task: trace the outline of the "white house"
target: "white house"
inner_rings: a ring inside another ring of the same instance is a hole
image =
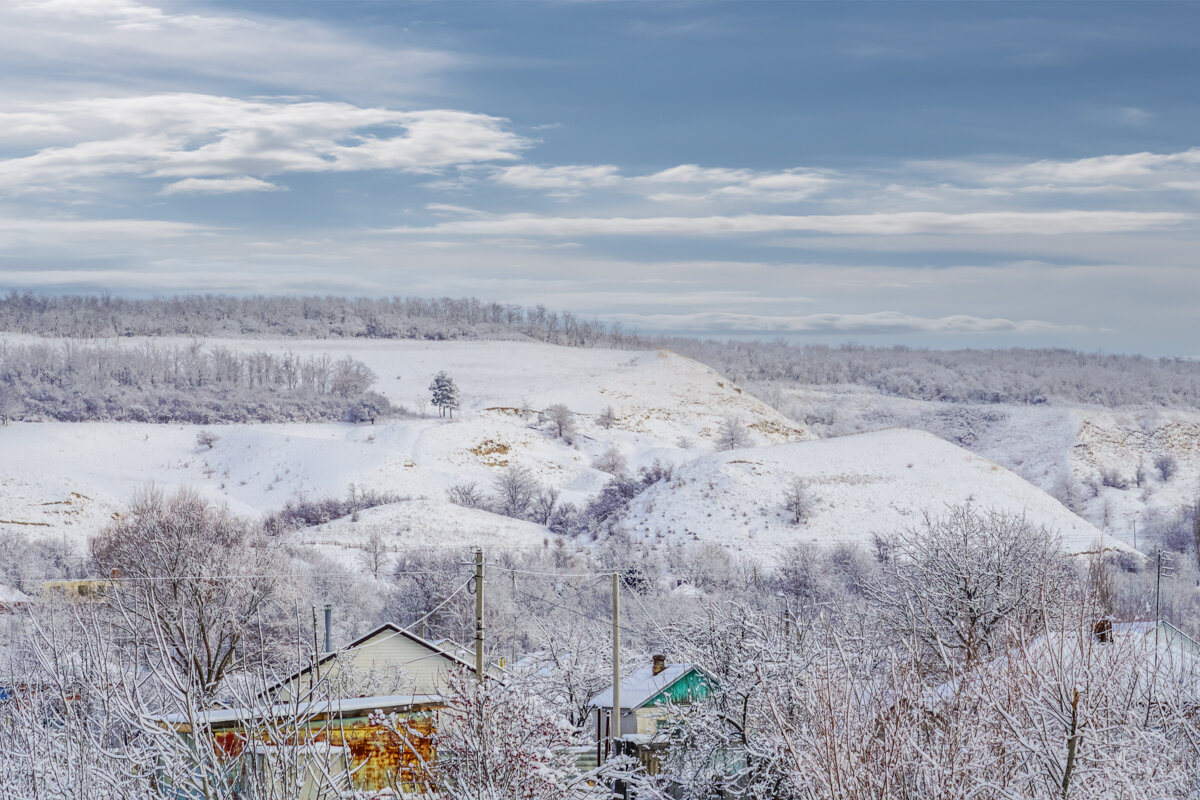
[[[394,624],[385,623],[336,652],[323,655],[314,667],[307,667],[282,680],[265,692],[278,701],[290,701],[323,678],[327,679],[335,695],[342,697],[377,695],[437,695],[445,688],[450,672],[457,669],[474,670],[474,666],[447,647],[424,639]]]

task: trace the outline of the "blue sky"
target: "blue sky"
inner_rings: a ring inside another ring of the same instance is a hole
[[[489,300],[546,304],[652,331],[793,337],[798,340],[929,346],[1052,346],[1171,355],[1196,355],[1200,107],[1200,4],[1088,3],[259,2],[161,3],[145,0],[19,0],[0,8],[0,232],[0,283],[6,287],[144,295],[199,291],[480,296]]]

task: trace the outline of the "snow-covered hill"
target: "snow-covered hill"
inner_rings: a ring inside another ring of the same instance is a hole
[[[1145,532],[1161,527],[1200,496],[1200,413],[1156,408],[1116,409],[1060,405],[950,404],[883,396],[875,392],[856,388],[755,387],[798,420],[810,419],[814,432],[825,437],[900,426],[928,431],[1004,466],[1070,506],[1110,536],[1132,544],[1137,530],[1139,548],[1146,547]],[[1165,481],[1153,466],[1158,455],[1172,455],[1179,468]],[[1128,482],[1127,489],[1103,485],[1100,475],[1107,469]],[[1140,461],[1146,475],[1141,487],[1134,480]]]
[[[850,543],[869,548],[876,533],[884,535],[918,525],[925,510],[936,514],[950,505],[972,503],[978,507],[1026,515],[1028,521],[1057,531],[1067,552],[1077,553],[1095,549],[1102,533],[1016,474],[925,432],[897,429],[830,439],[747,449],[704,456],[677,470],[670,485],[657,485],[634,501],[630,522],[640,534],[669,543],[696,541],[714,542],[762,556],[799,541],[819,544]],[[787,484],[796,476],[806,481],[816,502],[808,521],[794,526],[782,503]]]
[[[822,440],[702,364],[666,351],[631,352],[516,342],[313,341],[232,339],[203,343],[237,350],[355,357],[378,374],[377,389],[412,415],[372,425],[324,424],[226,425],[208,429],[219,436],[211,448],[197,442],[198,427],[176,424],[19,422],[0,430],[0,527],[83,543],[118,513],[139,487],[151,483],[167,489],[185,485],[254,518],[277,510],[290,500],[345,497],[350,487],[398,494],[403,500],[300,532],[297,539],[335,549],[357,548],[373,531],[384,532],[388,549],[430,545],[543,546],[549,535],[544,527],[450,504],[447,489],[472,483],[486,493],[509,466],[524,467],[542,486],[559,491],[561,501],[583,506],[612,476],[597,466],[599,455],[615,448],[633,472],[658,460],[675,466],[674,481],[655,485],[634,502],[629,520],[634,532],[662,542],[716,541],[769,558],[774,549],[798,541],[870,543],[873,536],[917,523],[921,513],[964,501],[1020,513],[1059,531],[1069,551],[1087,550],[1100,538],[1097,530],[1041,491],[997,464],[927,434],[900,430]],[[1061,409],[981,409],[972,416],[936,417],[946,409],[891,406],[872,416],[867,405],[879,398],[845,397],[837,408],[844,422],[856,417],[865,425],[905,415],[929,428],[934,418],[963,443],[1049,488],[1063,476],[1068,452],[1073,464],[1121,457],[1122,445],[1085,427],[1072,431]],[[799,528],[788,524],[778,501],[789,476],[809,478],[818,501],[813,519]],[[446,370],[460,386],[463,408],[453,421],[439,418],[423,405],[431,377]],[[731,453],[713,452],[715,430],[729,416],[742,420],[757,446]],[[570,408],[577,431],[570,441],[555,437],[539,413],[559,402]],[[610,427],[601,426],[600,413],[611,405],[618,420]],[[194,343],[156,338],[156,346]],[[141,347],[146,340],[125,340],[119,346]]]
[[[449,486],[473,482],[486,491],[509,464],[526,467],[539,482],[562,491],[562,500],[583,501],[611,477],[591,465],[604,450],[616,447],[633,470],[657,459],[679,464],[711,448],[716,428],[726,416],[740,419],[760,444],[810,439],[808,432],[701,364],[666,351],[639,352],[567,348],[535,343],[227,340],[208,343],[238,349],[354,356],[378,374],[378,390],[415,413],[435,371],[447,370],[461,388],[463,408],[453,421],[420,415],[373,425],[321,424],[228,425],[210,428],[219,437],[211,449],[196,443],[197,426],[124,423],[15,423],[0,431],[0,525],[82,542],[112,518],[140,486],[151,483],[167,488],[189,486],[243,514],[256,516],[279,509],[291,498],[345,496],[349,486],[397,493],[411,500],[363,515],[371,521],[406,531],[394,544],[527,544],[544,541],[546,531],[538,526],[450,505],[445,498]],[[577,432],[570,444],[554,437],[538,413],[556,402],[571,408]],[[355,539],[353,531],[336,525],[321,535],[328,539]],[[599,425],[599,413],[611,405],[618,419],[609,429]]]

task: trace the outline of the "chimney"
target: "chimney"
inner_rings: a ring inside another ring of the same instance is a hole
[[[653,662],[652,675],[657,676],[666,669],[666,659],[665,655],[660,654],[656,654],[652,656]]]
[[[329,653],[333,652],[332,645],[332,605],[328,603],[324,605],[324,636],[325,652]]]

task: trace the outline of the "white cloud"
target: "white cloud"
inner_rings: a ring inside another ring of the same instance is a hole
[[[178,4],[153,5],[125,0],[34,0],[0,4],[0,30],[4,30],[4,46],[0,51],[0,69],[6,65],[34,77],[34,85],[55,86],[52,77],[74,67],[78,81],[104,85],[107,94],[118,84],[131,89],[143,86],[144,76],[155,75],[155,86],[196,88],[198,81],[209,81],[209,90],[232,82],[293,92],[334,92],[349,97],[392,98],[436,90],[438,73],[466,62],[462,56],[442,50],[409,46],[400,40],[383,47],[315,21],[200,8],[177,12]],[[11,83],[5,95],[26,94],[31,88],[24,81]],[[37,70],[39,64],[53,65],[53,69]]]
[[[851,334],[948,333],[962,334],[985,333],[1039,333],[1051,331],[1083,331],[1080,326],[1063,326],[1037,320],[1013,320],[1001,318],[985,318],[961,314],[941,317],[919,317],[893,311],[849,314],[827,313],[798,316],[771,316],[714,311],[688,314],[618,314],[605,316],[611,321],[639,330],[724,333],[739,332]]]
[[[622,180],[618,167],[610,165],[571,165],[551,167],[544,167],[532,165],[518,165],[502,169],[493,176],[497,182],[522,189],[575,190],[587,188],[617,186]]]
[[[247,176],[228,178],[189,178],[166,185],[159,193],[164,195],[183,194],[222,194],[244,192],[279,191],[287,191],[285,187],[255,178]]]
[[[1195,170],[1200,167],[1200,148],[1193,148],[1185,151],[1163,154],[1147,152],[1108,155],[1066,161],[1044,160],[997,172],[991,177],[992,181],[1005,184],[1042,183],[1047,182],[1072,184],[1101,183],[1116,183],[1156,178],[1167,178],[1184,174],[1195,174]]]
[[[0,188],[14,193],[79,188],[89,179],[110,175],[177,178],[240,178],[302,172],[335,172],[388,169],[425,173],[453,165],[515,159],[530,142],[506,129],[506,119],[454,110],[401,111],[333,102],[251,101],[201,94],[167,94],[51,103],[35,110],[37,124],[68,132],[58,137],[65,141],[32,154],[0,161]]]
[[[1070,233],[1105,233],[1150,230],[1173,226],[1194,220],[1194,215],[1173,212],[1067,211],[1018,212],[1008,211],[964,213],[925,212],[825,215],[780,215],[746,214],[734,216],[651,217],[557,217],[526,214],[510,214],[443,222],[430,226],[393,228],[389,232],[403,234],[546,236],[715,236],[804,232],[839,235],[979,234],[1015,234],[1054,235]]]
[[[791,202],[805,199],[828,188],[834,181],[832,173],[801,169],[774,171],[702,167],[694,164],[683,164],[646,175],[634,176],[623,175],[615,165],[570,165],[556,166],[518,165],[498,171],[491,177],[499,183],[523,189],[540,189],[556,194],[577,195],[585,190],[612,189],[644,196],[656,202],[688,201],[722,199],[774,202]]]
[[[211,232],[212,228],[196,224],[160,220],[126,219],[28,218],[0,217],[0,247],[10,247],[20,243],[61,245],[73,241],[160,239],[180,237]]]

